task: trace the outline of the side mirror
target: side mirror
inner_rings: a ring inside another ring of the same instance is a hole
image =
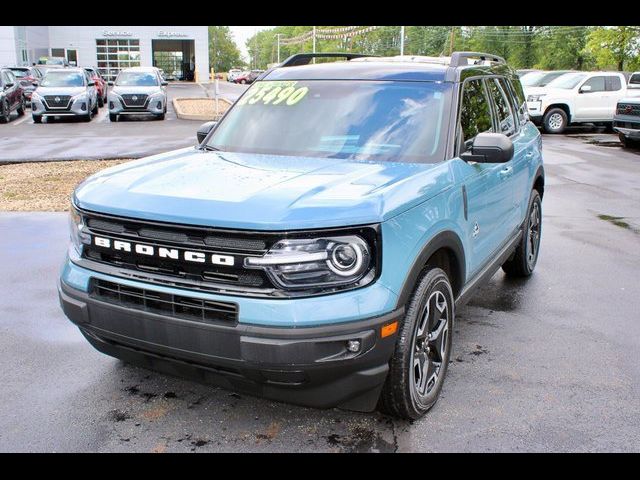
[[[586,93],[591,92],[592,88],[590,85],[584,85],[580,88],[579,92],[582,93]]]
[[[39,84],[39,82],[37,81],[33,81],[32,84],[33,86],[37,87]]]
[[[476,136],[470,150],[462,154],[460,158],[466,162],[470,161],[480,163],[505,163],[511,160],[514,154],[514,147],[512,142],[506,135],[499,133],[481,133]]]
[[[211,121],[205,123],[201,125],[197,132],[197,136],[198,144],[201,144],[210,132],[211,131],[215,128],[218,122],[216,121]]]
[[[5,89],[6,89],[10,88],[14,86],[14,83],[6,83],[5,85]]]
[[[161,84],[161,86],[167,86],[168,84],[168,82],[166,81],[162,81]]]
[[[109,86],[114,86],[114,82],[112,81],[108,81],[107,84]]]

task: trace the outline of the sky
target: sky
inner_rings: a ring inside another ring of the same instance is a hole
[[[238,46],[243,57],[248,61],[248,52],[245,44],[247,40],[257,32],[262,30],[274,28],[273,26],[229,26],[232,33],[235,41]]]

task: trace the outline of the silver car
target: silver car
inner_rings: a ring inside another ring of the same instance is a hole
[[[86,121],[90,121],[93,115],[98,114],[98,105],[97,94],[94,82],[82,68],[55,68],[47,71],[42,80],[31,96],[32,116],[34,123],[41,123],[43,117],[72,116],[79,117]]]
[[[111,121],[117,121],[120,115],[131,115],[152,114],[158,119],[164,119],[167,109],[166,81],[161,76],[158,69],[154,67],[134,67],[120,71],[114,82],[108,82],[113,87],[109,90],[108,97],[109,117]]]

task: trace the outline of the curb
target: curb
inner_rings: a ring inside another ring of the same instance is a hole
[[[179,97],[172,100],[174,109],[177,117],[181,119],[188,120],[210,121],[219,120],[222,116],[222,114],[219,114],[213,117],[206,115],[188,114],[183,111],[180,105],[180,100],[194,100],[194,98],[195,97]],[[218,100],[227,103],[230,107],[232,104],[232,102],[219,96]],[[200,100],[214,100],[209,97],[203,98],[195,98],[195,99]]]

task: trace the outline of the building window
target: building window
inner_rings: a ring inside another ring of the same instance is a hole
[[[122,69],[138,66],[140,66],[140,48],[138,39],[96,39],[98,69],[101,75],[108,81],[113,81]]]

